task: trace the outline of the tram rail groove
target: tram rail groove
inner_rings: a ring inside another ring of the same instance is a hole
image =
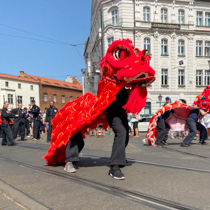
[[[130,158],[126,159],[131,162],[136,163],[148,165],[150,165],[162,167],[177,169],[186,170],[199,172],[210,173],[210,170],[200,169],[192,168],[188,168],[179,166],[171,165],[156,163],[151,162],[143,161],[132,159],[128,159]],[[80,153],[81,156],[97,157],[108,159],[110,159],[109,157],[96,155],[83,153]]]
[[[201,158],[204,159],[210,160],[210,157],[208,157],[200,155],[194,154],[187,152],[174,149],[166,147],[167,146],[163,146],[162,148],[168,150],[169,151],[178,152],[182,154],[188,155]]]
[[[131,162],[140,164],[149,165],[160,167],[176,169],[182,170],[186,170],[190,171],[206,173],[210,173],[210,170],[203,169],[191,168],[184,167],[180,166],[164,164],[151,162],[137,160],[135,159],[126,159]],[[101,158],[110,159],[110,157],[97,155],[82,153],[79,154],[83,156],[96,157]],[[17,145],[20,147],[36,149],[43,150],[47,150],[47,149],[35,147],[25,146],[21,145]]]
[[[118,195],[121,195],[130,198],[134,199],[134,200],[143,202],[157,207],[172,210],[199,210],[196,208],[190,207],[170,201],[144,194],[144,193],[132,191],[125,189],[113,186],[99,182],[79,177],[74,175],[66,174],[52,170],[42,167],[36,166],[19,161],[11,159],[6,157],[0,156],[0,159],[15,163],[23,167],[24,167],[44,173],[52,175],[70,180],[84,185],[85,184],[89,186],[90,187],[94,188],[94,186],[99,187],[97,188],[105,189],[114,193]]]

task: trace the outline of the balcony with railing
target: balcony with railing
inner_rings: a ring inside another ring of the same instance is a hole
[[[115,27],[119,26],[117,27],[121,26],[120,27],[122,26],[122,22],[123,22],[122,18],[117,18],[119,19],[113,19],[115,20],[111,19],[107,20],[103,22],[102,26],[102,30],[104,30],[106,27],[111,26],[117,26]]]

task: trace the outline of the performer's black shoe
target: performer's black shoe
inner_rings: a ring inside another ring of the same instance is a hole
[[[168,145],[168,144],[164,139],[161,143],[164,145]]]
[[[199,144],[204,145],[206,145],[208,143],[204,141],[200,141]]]
[[[161,144],[155,144],[155,147],[163,147],[163,146],[162,142]]]
[[[179,146],[186,147],[191,146],[188,144],[183,143]]]
[[[13,143],[9,145],[7,146],[16,146],[17,144],[18,143]]]
[[[118,166],[114,166],[114,167],[110,169],[109,174],[111,177],[117,180],[124,180],[125,178],[124,174],[123,174]]]

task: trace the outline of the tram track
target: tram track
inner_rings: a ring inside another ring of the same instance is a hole
[[[183,154],[192,156],[204,159],[210,160],[210,157],[208,157],[200,155],[194,154],[187,152],[174,149],[166,147],[167,146],[163,146],[162,148],[169,151],[176,152]]]
[[[190,210],[194,209],[196,210],[196,208],[189,207],[181,204],[166,200],[152,196],[139,192],[128,190],[126,189],[113,186],[107,184],[76,176],[76,175],[69,174],[60,172],[42,167],[36,166],[26,163],[8,158],[6,157],[0,156],[0,159],[3,160],[8,161],[12,163],[18,164],[20,166],[37,171],[43,173],[66,179],[67,180],[75,182],[96,189],[119,196],[127,198],[137,202],[143,202],[144,205],[149,205],[156,209],[160,209],[179,210]]]
[[[182,170],[186,170],[190,171],[206,173],[210,173],[210,170],[200,169],[194,168],[190,168],[174,165],[163,164],[159,163],[144,161],[142,161],[134,159],[126,159],[130,162],[139,164],[150,165],[160,167],[176,169]],[[110,157],[97,155],[90,154],[84,153],[80,153],[81,156],[86,156],[98,158],[110,159]],[[35,147],[26,146],[22,145],[17,145],[20,147],[35,149],[43,150],[47,150],[47,149]],[[205,158],[207,158],[206,156]]]

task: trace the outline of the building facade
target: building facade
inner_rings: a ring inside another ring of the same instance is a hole
[[[70,77],[70,75],[68,75],[65,81],[57,80],[38,76],[30,75],[27,74],[23,72],[20,72],[20,77],[25,78],[32,78],[33,80],[38,82],[39,88],[40,108],[41,112],[42,111],[46,110],[49,106],[49,102],[51,101],[55,101],[55,106],[59,109],[61,109],[67,102],[72,101],[82,96],[82,85],[76,77]]]
[[[94,95],[97,91],[97,85],[100,78],[99,60],[104,56],[109,45],[115,40],[126,38],[131,39],[136,47],[140,49],[147,49],[151,55],[151,66],[156,70],[156,80],[148,89],[148,97],[146,107],[142,110],[142,114],[154,114],[157,110],[164,102],[166,96],[169,96],[173,102],[179,99],[185,99],[188,104],[192,104],[196,96],[201,93],[205,86],[210,84],[210,67],[208,62],[210,59],[210,1],[206,0],[107,0],[92,0],[91,23],[91,29],[90,36],[86,44],[84,56],[86,64],[85,72],[83,70],[83,91],[87,92],[91,91]],[[162,94],[162,100],[160,104],[158,95]]]
[[[18,76],[9,75],[0,73],[0,109],[4,108],[3,107],[3,103],[6,101],[10,102],[9,103],[9,108],[11,109],[16,108],[19,102],[23,104],[23,107],[28,107],[28,104],[30,104],[32,99],[35,99],[38,106],[40,104],[39,99],[39,84],[34,79],[28,78],[22,78]]]

